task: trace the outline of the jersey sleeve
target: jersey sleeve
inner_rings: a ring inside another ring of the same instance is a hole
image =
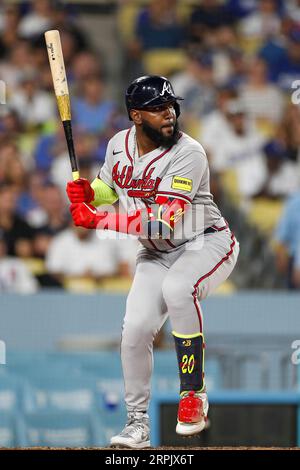
[[[179,198],[191,203],[197,192],[201,182],[204,173],[207,169],[208,163],[204,150],[194,145],[187,150],[183,148],[181,152],[171,164],[165,175],[159,185],[157,191],[157,195],[166,195],[166,196]]]
[[[112,140],[110,140],[107,146],[105,159],[104,163],[99,172],[98,177],[106,184],[111,188],[114,189],[114,187],[112,179],[112,168],[113,164],[112,157],[113,159],[112,150]]]

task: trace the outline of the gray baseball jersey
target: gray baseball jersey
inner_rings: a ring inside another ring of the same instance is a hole
[[[178,198],[192,205],[185,213],[181,224],[176,224],[174,232],[169,240],[163,239],[140,239],[141,243],[147,248],[163,251],[169,251],[202,233],[207,228],[217,223],[221,217],[220,212],[213,200],[210,190],[208,161],[203,147],[196,141],[186,134],[182,132],[177,144],[168,149],[158,148],[140,157],[139,158],[137,150],[135,125],[131,128],[118,133],[109,141],[104,166],[100,169],[99,177],[116,192],[123,207],[130,213],[138,209],[144,209],[148,206],[155,203],[155,197],[159,195]]]
[[[150,397],[150,381],[153,364],[153,340],[169,315],[173,331],[185,335],[193,335],[199,332],[203,333],[202,315],[199,301],[205,298],[229,276],[237,260],[240,245],[224,222],[210,192],[208,162],[203,147],[183,132],[177,144],[168,149],[158,148],[139,158],[137,152],[135,126],[115,135],[108,144],[106,159],[99,175],[104,182],[115,190],[123,207],[129,212],[141,209],[155,203],[155,197],[160,195],[181,199],[189,203],[189,207],[181,220],[182,224],[176,223],[172,239],[139,239],[144,246],[139,249],[135,275],[126,304],[126,311],[122,332],[121,355],[125,387],[125,400],[128,411],[147,411]],[[203,231],[212,225],[222,229],[212,233],[208,233],[202,237]],[[176,235],[177,226],[182,230],[182,234]]]

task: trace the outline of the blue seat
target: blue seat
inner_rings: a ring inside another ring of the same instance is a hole
[[[20,376],[29,380],[30,381],[31,377],[34,377],[38,375],[64,375],[80,373],[80,368],[73,363],[66,361],[61,360],[61,361],[52,362],[45,358],[43,360],[39,360],[36,362],[24,361],[16,362],[12,363],[7,366],[7,371],[13,374]]]
[[[22,418],[19,414],[15,413],[5,412],[0,412],[0,447],[20,447],[26,445],[26,437],[24,423]]]
[[[43,375],[39,374],[30,378],[30,382],[34,396],[36,409],[43,409],[48,408],[55,410],[63,410],[89,412],[95,409],[99,406],[100,398],[100,394],[96,384],[96,379],[88,375],[79,374],[79,375],[51,373]]]
[[[103,352],[94,353],[93,355],[86,354],[82,354],[78,359],[78,363],[83,371],[89,372],[99,377],[112,378],[118,378],[122,377],[122,373],[121,360],[119,352],[113,351],[107,352],[103,351]]]
[[[25,431],[26,440],[29,447],[36,446],[65,447],[103,446],[107,443],[105,437],[103,427],[98,416],[90,413],[68,412],[61,412],[46,410],[41,411],[24,415]]]
[[[111,380],[113,381],[105,380],[102,385],[101,392],[101,399],[99,407],[97,408],[97,412],[101,418],[101,422],[104,424],[106,442],[108,442],[112,436],[120,432],[126,421],[127,413],[124,400],[124,386],[122,381]],[[101,385],[101,381],[99,381],[100,387]]]
[[[48,353],[43,351],[36,351],[20,350],[22,351],[16,350],[12,350],[8,349],[6,353],[6,363],[7,367],[16,365],[35,364],[45,360],[46,357]]]
[[[6,372],[5,365],[0,370],[0,412],[5,411],[11,411],[9,412],[24,410],[30,411],[34,409],[34,397],[29,382],[25,379]]]
[[[177,391],[179,387],[179,378],[177,361],[176,354],[175,350],[169,350],[165,351],[154,351],[154,361],[152,388],[162,391],[164,390]]]

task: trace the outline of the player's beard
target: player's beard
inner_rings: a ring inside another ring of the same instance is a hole
[[[180,134],[178,123],[177,121],[175,122],[174,127],[173,134],[169,136],[164,136],[161,131],[159,131],[153,128],[148,122],[144,120],[142,124],[142,129],[146,136],[154,142],[157,146],[165,148],[169,148],[176,144],[177,144],[178,140],[179,140]]]

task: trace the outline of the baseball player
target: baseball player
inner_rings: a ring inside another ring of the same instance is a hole
[[[71,204],[70,210],[75,224],[91,229],[108,229],[138,235],[141,245],[137,255],[136,273],[128,296],[121,340],[121,356],[125,386],[125,398],[128,414],[128,421],[123,430],[111,439],[111,445],[140,449],[150,446],[148,409],[153,358],[153,340],[169,315],[171,323],[177,356],[180,381],[180,396],[176,432],[186,437],[203,431],[207,420],[208,404],[204,376],[204,345],[203,325],[200,301],[206,297],[228,277],[236,264],[239,251],[239,244],[221,214],[210,193],[208,161],[204,149],[198,142],[179,130],[177,120],[180,114],[179,97],[175,95],[171,84],[166,78],[158,76],[144,76],[133,81],[126,91],[126,103],[129,119],[134,122],[131,128],[117,133],[108,144],[105,162],[96,178],[91,184],[83,178],[67,184],[67,191]],[[98,211],[94,209],[102,204],[114,204],[118,199],[125,208],[124,212]]]

